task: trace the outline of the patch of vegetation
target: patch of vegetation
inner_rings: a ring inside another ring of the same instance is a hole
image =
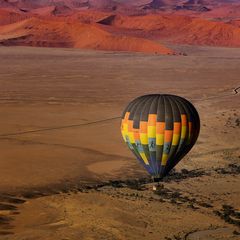
[[[11,217],[3,216],[5,215],[0,215],[0,227],[1,225],[5,225],[9,224],[9,222],[13,219]]]
[[[240,174],[240,165],[233,163],[234,164],[230,164],[225,168],[219,168],[215,169],[216,172],[220,174],[233,174],[235,175]]]
[[[226,222],[232,224],[239,226],[240,226],[240,211],[235,210],[232,206],[228,205],[222,205],[222,209],[219,211],[214,211],[214,213]]]
[[[198,207],[210,208],[214,207],[210,204],[205,202],[199,201],[194,198],[191,198],[187,196],[182,196],[182,194],[181,193],[177,191],[173,191],[169,189],[162,187],[153,192],[159,196],[162,201],[166,201],[166,200],[172,203],[173,204],[177,204],[177,205],[181,204],[186,203],[188,207],[193,209],[195,210],[200,208]]]
[[[2,203],[0,203],[0,210],[17,210],[17,207],[13,205]]]
[[[7,195],[4,195],[0,194],[0,201],[3,202],[11,203],[16,204],[21,204],[25,202],[25,200],[11,196]]]
[[[174,168],[169,174],[169,175],[164,178],[163,181],[164,182],[169,182],[174,181],[178,182],[185,179],[191,178],[202,177],[200,176],[210,175],[206,171],[197,169],[198,170],[192,170],[190,171],[186,169],[182,169],[181,172],[177,172]]]

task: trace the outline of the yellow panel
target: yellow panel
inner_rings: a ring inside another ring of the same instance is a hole
[[[128,135],[128,126],[125,122],[122,126],[122,131],[121,131],[124,139],[126,142],[126,135]]]
[[[126,131],[128,131],[128,124],[126,123],[123,124],[123,129]]]
[[[181,133],[181,138],[184,139],[185,139],[186,135],[187,127],[186,126],[182,126]]]
[[[168,155],[164,153],[163,152],[162,159],[162,165],[165,166],[167,162],[168,158]]]
[[[156,134],[156,145],[163,145],[164,143],[164,134]]]
[[[126,142],[125,132],[123,131],[121,131],[122,136],[125,142]]]
[[[122,131],[126,134],[128,133],[128,126],[125,122],[122,127]]]
[[[148,138],[156,138],[156,126],[148,126]]]
[[[130,142],[130,143],[134,144],[135,143],[134,134],[133,132],[129,132],[128,134]]]
[[[148,135],[143,133],[140,133],[140,140],[142,145],[147,145],[148,143]]]
[[[175,146],[178,145],[180,137],[180,135],[178,134],[173,134],[172,146],[173,145]]]
[[[140,157],[141,156],[143,160],[146,165],[149,165],[149,163],[145,154],[144,153],[140,153]]]

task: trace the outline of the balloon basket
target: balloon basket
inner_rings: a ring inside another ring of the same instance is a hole
[[[153,185],[153,191],[156,192],[160,191],[160,190],[164,189],[164,185],[159,183],[159,181],[157,184]]]

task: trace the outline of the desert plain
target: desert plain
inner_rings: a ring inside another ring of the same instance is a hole
[[[233,48],[179,45],[171,45],[170,48],[187,54],[174,56],[137,53],[53,48],[17,47],[0,47],[0,171],[0,240],[38,240],[121,239],[177,240],[182,239],[193,240],[240,239],[240,190],[239,186],[240,158],[240,80],[240,48]],[[134,97],[150,93],[167,93],[180,95],[190,100],[196,107],[201,117],[201,130],[199,138],[193,149],[177,166],[174,172],[162,182],[164,188],[153,194],[151,180],[125,145],[120,133],[121,112]]]

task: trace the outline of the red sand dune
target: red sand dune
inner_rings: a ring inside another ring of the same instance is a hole
[[[206,45],[240,47],[240,29],[232,25],[221,22],[217,22],[211,21],[204,19],[194,18],[185,16],[177,15],[158,15],[151,14],[153,15],[137,16],[128,16],[113,15],[107,18],[103,19],[98,23],[111,26],[118,29],[118,31],[123,31],[128,30],[128,34],[137,34],[146,37],[151,38],[168,40],[168,41],[176,43],[193,44]]]
[[[88,49],[120,51],[128,51],[163,54],[173,54],[173,51],[159,44],[149,40],[125,36],[116,36],[103,30],[100,28],[91,24],[85,24],[74,22],[49,21],[32,18],[16,23],[0,27],[0,44],[5,45],[24,45],[29,46],[52,47],[70,47]]]
[[[66,16],[67,21],[68,20],[72,20],[77,21],[84,23],[95,23],[102,20],[103,19],[108,17],[112,15],[113,14],[109,12],[105,12],[93,10],[87,10],[83,11],[78,11],[70,15]]]
[[[240,19],[238,20],[232,20],[228,22],[230,24],[236,27],[239,27],[240,29]]]
[[[4,25],[13,23],[26,19],[28,16],[26,14],[20,13],[11,9],[0,9],[0,25]]]
[[[47,7],[43,7],[31,10],[31,13],[39,16],[48,16],[53,15],[53,11],[55,10],[55,6],[45,6]]]
[[[218,46],[240,47],[240,30],[239,26],[240,6],[236,1],[230,4],[230,1],[204,0],[102,0],[38,0],[0,0],[0,7],[4,5],[5,9],[0,9],[0,38],[5,45],[28,45],[32,46],[73,47],[122,51],[130,51],[166,53],[173,53],[169,49],[155,42],[157,40],[163,40],[170,43],[191,44]],[[210,11],[200,10],[205,6],[209,7]],[[163,14],[163,9],[167,11]],[[21,22],[25,19],[29,20]]]

